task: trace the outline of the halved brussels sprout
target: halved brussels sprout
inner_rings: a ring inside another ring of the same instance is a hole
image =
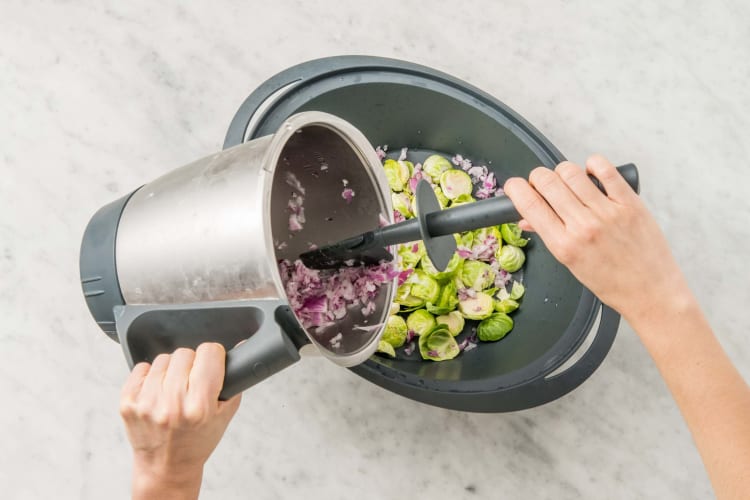
[[[376,352],[378,352],[387,355],[388,357],[395,358],[396,356],[395,350],[393,346],[386,341],[380,340]]]
[[[525,292],[525,288],[522,283],[517,281],[513,281],[513,282],[509,297],[514,300],[519,300],[523,296]]]
[[[463,329],[465,325],[464,319],[462,315],[459,311],[452,311],[446,315],[441,315],[436,318],[436,322],[439,324],[445,324],[453,336],[457,336]]]
[[[440,205],[441,209],[444,209],[449,205],[450,201],[445,195],[442,190],[438,185],[434,185],[433,190],[437,198]]]
[[[401,347],[405,342],[408,330],[407,325],[404,319],[396,314],[388,317],[384,331],[381,339],[396,348]]]
[[[397,161],[390,159],[386,159],[383,166],[389,185],[392,191],[399,192],[403,191],[411,175],[410,162],[402,161]]]
[[[467,194],[465,195],[461,195],[459,196],[451,202],[451,207],[455,207],[475,202],[477,200],[470,195],[471,194]]]
[[[509,244],[502,247],[502,248],[497,255],[497,260],[500,267],[510,273],[518,271],[523,265],[525,261],[525,255],[522,249],[513,245]]]
[[[440,314],[445,314],[455,309],[458,303],[457,290],[455,283],[449,280],[441,289],[437,301],[433,303],[429,302],[426,303],[426,308],[429,313],[437,315]]]
[[[407,281],[397,288],[396,294],[394,300],[398,304],[408,309],[410,308],[421,307],[426,303],[424,299],[415,296],[411,294],[411,290],[412,284]]]
[[[435,303],[437,301],[440,291],[440,286],[438,282],[421,269],[417,269],[407,278],[407,282],[411,284],[410,294],[427,302]]]
[[[492,226],[490,227],[482,228],[474,231],[473,242],[473,247],[482,244],[487,244],[490,237],[494,238],[494,241],[501,245],[502,243],[502,238],[500,230],[498,226]]]
[[[411,198],[408,193],[402,192],[397,193],[391,193],[392,199],[393,208],[402,214],[406,218],[410,218],[414,216],[411,210]]]
[[[505,224],[502,224],[500,229],[503,239],[509,244],[514,245],[518,247],[523,247],[528,243],[528,239],[522,237],[522,231],[519,226],[515,223],[509,223]]]
[[[480,261],[472,260],[465,260],[461,268],[460,276],[464,286],[472,288],[478,291],[483,290],[491,286],[494,282],[495,276],[495,272],[489,264]]]
[[[514,325],[512,318],[506,314],[498,312],[481,321],[477,328],[477,335],[480,341],[496,341],[502,339],[507,333],[511,331]]]
[[[420,336],[418,344],[422,358],[437,361],[448,360],[454,358],[459,354],[460,350],[453,336],[446,325],[441,324],[434,327]]]
[[[441,188],[444,193],[449,199],[454,200],[462,195],[471,195],[473,186],[470,176],[465,171],[454,169],[445,171],[441,174],[439,182]]]
[[[426,159],[423,164],[423,171],[433,179],[440,179],[442,173],[449,170],[453,169],[452,163],[447,159],[440,155],[432,155]]]
[[[457,253],[454,253],[444,271],[439,271],[435,268],[428,255],[425,253],[420,262],[420,267],[430,276],[441,282],[449,279],[454,276],[459,269],[463,260]]]
[[[475,298],[469,298],[459,301],[458,308],[465,319],[482,320],[492,315],[494,308],[494,303],[491,296],[482,292],[477,292]]]
[[[399,245],[397,252],[401,260],[400,265],[402,269],[413,268],[417,266],[425,254],[425,248],[423,242],[420,241]]]
[[[409,330],[414,331],[416,335],[422,335],[436,325],[435,317],[427,311],[423,309],[418,309],[409,314],[406,320],[406,324]]]
[[[506,299],[495,300],[494,305],[494,310],[497,312],[506,313],[506,314],[514,311],[519,308],[519,304],[516,300],[508,298],[504,298]]]

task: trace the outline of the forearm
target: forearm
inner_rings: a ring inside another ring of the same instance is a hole
[[[202,470],[188,471],[182,474],[167,474],[157,473],[147,467],[136,465],[133,472],[132,491],[132,500],[149,500],[153,499],[166,500],[198,500],[202,478]]]
[[[643,311],[626,318],[639,335],[665,380],[687,423],[719,499],[743,498],[750,489],[750,389],[732,364],[713,333],[696,300],[685,284],[674,286],[672,295],[654,303],[653,310]]]

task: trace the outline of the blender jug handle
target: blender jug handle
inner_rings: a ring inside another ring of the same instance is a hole
[[[226,400],[300,360],[299,348],[310,341],[303,334],[288,326],[289,321],[283,321],[284,313],[288,308],[285,303],[273,300],[255,301],[229,301],[187,304],[163,305],[134,305],[118,306],[114,308],[118,336],[130,369],[141,361],[151,362],[158,354],[171,352],[180,347],[195,348],[203,342],[219,342],[227,349],[225,378],[219,399]],[[288,333],[277,324],[280,319]]]

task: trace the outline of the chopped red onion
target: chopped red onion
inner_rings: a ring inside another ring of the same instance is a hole
[[[378,223],[379,227],[384,227],[390,224],[389,223],[389,222],[385,216],[381,213],[379,215],[379,221]]]
[[[293,172],[287,172],[285,179],[287,184],[297,191],[302,195],[305,195],[305,190]]]
[[[344,267],[340,269],[324,271],[309,269],[299,259],[294,263],[284,260],[279,263],[279,271],[291,307],[305,328],[322,327],[342,318],[346,315],[347,309],[361,303],[370,315],[376,308],[374,301],[382,284],[392,281],[400,275],[399,271],[390,263],[385,263],[375,266]]]
[[[477,291],[472,288],[459,288],[457,292],[457,295],[460,301],[463,301],[471,298],[475,298]]]
[[[414,352],[415,348],[415,343],[414,341],[410,341],[404,348],[404,352],[407,356],[412,354]]]
[[[434,357],[438,357],[439,355],[438,351],[436,350],[429,350],[428,353],[429,356]]]
[[[355,193],[352,189],[347,187],[342,192],[341,196],[345,199],[347,203],[351,203],[352,200],[355,195]]]
[[[410,329],[407,332],[407,334],[405,342],[408,343],[412,341],[416,336],[416,332],[414,330]]]
[[[408,278],[414,271],[411,267],[400,272],[398,276],[398,286],[401,286]]]
[[[299,216],[298,215],[294,213],[290,215],[289,220],[289,230],[295,232],[300,231],[304,228],[303,227],[299,220]]]
[[[402,222],[407,219],[397,210],[393,210],[394,223]]]
[[[408,148],[404,147],[405,148],[402,148],[399,156],[398,161],[402,161],[406,160]]]
[[[376,154],[381,162],[386,158],[387,154],[388,145],[384,145],[383,147],[377,146],[375,149]]]
[[[349,182],[346,178],[342,179],[342,183],[344,187],[348,186]]]
[[[370,300],[365,306],[361,311],[363,316],[368,316],[372,314],[375,310],[376,309],[376,305],[374,301]]]

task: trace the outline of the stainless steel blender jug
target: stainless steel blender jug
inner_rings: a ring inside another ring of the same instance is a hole
[[[277,264],[282,259],[294,260],[315,241],[335,241],[377,225],[381,214],[393,222],[388,185],[374,149],[360,131],[340,118],[321,112],[302,112],[287,119],[275,134],[259,138],[178,168],[101,208],[91,219],[84,234],[80,257],[81,280],[87,305],[102,330],[121,344],[129,366],[181,347],[195,347],[203,341],[221,342],[227,349],[226,374],[221,397],[226,399],[300,359],[299,349],[309,343],[338,365],[349,367],[365,361],[375,350],[383,326],[355,330],[355,325],[384,323],[395,284],[383,284],[375,301],[376,311],[365,319],[360,311],[353,308],[331,333],[304,330],[289,307]],[[304,189],[306,222],[301,231],[290,232],[287,206],[292,194]],[[350,201],[341,196],[344,180],[357,194]],[[346,331],[341,342],[331,343],[329,336]]]

